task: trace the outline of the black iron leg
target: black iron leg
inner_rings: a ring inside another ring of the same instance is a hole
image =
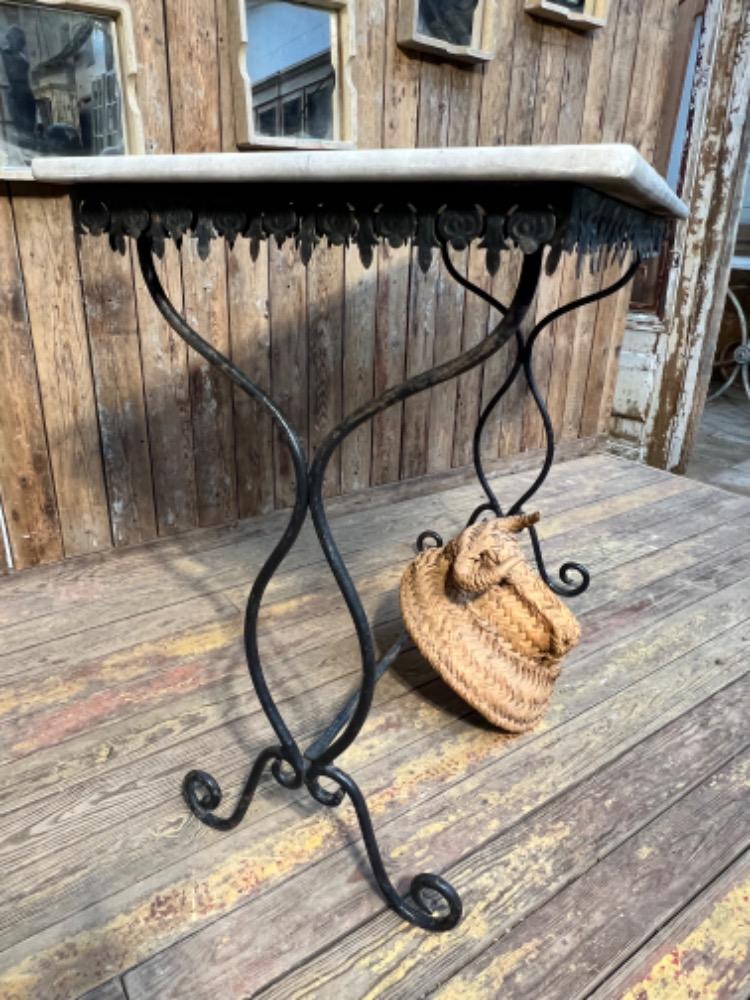
[[[144,235],[138,239],[139,260],[144,280],[158,309],[180,337],[268,411],[279,428],[292,456],[296,481],[295,503],[284,533],[254,583],[247,604],[244,635],[250,678],[280,745],[264,750],[257,758],[230,817],[215,815],[223,797],[218,782],[205,771],[190,771],[184,779],[183,791],[187,804],[198,819],[217,830],[232,830],[245,816],[267,764],[276,780],[287,789],[305,786],[312,797],[326,807],[337,807],[347,796],[354,806],[373,873],[385,900],[408,922],[434,932],[454,927],[461,917],[461,901],[453,887],[438,875],[422,874],[413,879],[409,898],[400,895],[387,876],[364,797],[353,779],[332,763],[355,740],[369,712],[377,679],[407,644],[405,635],[378,661],[376,657],[374,638],[366,613],[331,532],[322,496],[325,472],[333,452],[351,432],[381,411],[415,394],[457,376],[486,360],[517,334],[533,300],[541,271],[542,250],[526,256],[514,300],[495,329],[479,344],[455,358],[390,389],[355,411],[326,437],[309,466],[297,434],[271,399],[228,359],[210,345],[185,322],[168,299],[156,272],[149,239]],[[351,616],[358,639],[362,664],[360,689],[304,754],[288,729],[266,684],[257,644],[258,615],[267,584],[295,542],[309,510],[322,549]],[[324,777],[338,786],[335,792],[326,791],[319,782]]]
[[[483,431],[491,414],[522,371],[542,420],[545,434],[545,457],[542,468],[532,484],[507,511],[508,516],[520,513],[545,482],[554,460],[555,448],[554,429],[544,400],[536,383],[533,372],[533,348],[541,332],[565,314],[616,293],[633,279],[640,263],[638,256],[620,278],[610,286],[561,306],[541,319],[526,337],[519,329],[516,334],[516,359],[506,379],[481,412],[473,440],[473,460],[478,478],[487,499],[472,512],[467,524],[473,524],[484,512],[503,517],[503,510],[484,470],[481,449]],[[575,597],[586,591],[590,582],[590,574],[586,567],[570,560],[559,568],[560,583],[550,577],[544,561],[541,545],[535,525],[527,527],[539,574],[548,586],[560,596]],[[504,315],[507,308],[483,289],[468,281],[453,265],[446,245],[442,249],[444,263],[454,279]]]
[[[403,919],[428,931],[444,931],[456,926],[462,914],[461,900],[453,887],[438,875],[420,874],[413,879],[409,896],[401,896],[387,876],[364,796],[352,778],[333,764],[356,738],[370,710],[376,682],[409,642],[404,634],[379,661],[376,657],[374,637],[364,607],[330,530],[322,495],[325,473],[332,454],[349,434],[383,410],[417,393],[455,377],[483,362],[514,337],[518,350],[511,373],[481,415],[474,440],[474,464],[487,499],[471,516],[470,523],[486,511],[503,514],[481,464],[481,435],[489,415],[522,370],[543,418],[547,440],[545,465],[529,490],[508,510],[515,514],[535,494],[548,474],[555,453],[551,422],[532,375],[532,350],[539,333],[563,313],[616,291],[634,275],[636,263],[616,285],[557,310],[544,319],[524,338],[520,328],[535,296],[542,264],[542,249],[526,255],[513,302],[507,308],[466,280],[454,267],[444,245],[443,254],[449,270],[466,288],[480,295],[501,312],[503,318],[482,342],[461,355],[384,392],[349,416],[326,437],[309,465],[298,436],[274,402],[226,357],[217,351],[184,321],[167,297],[155,270],[149,237],[141,235],[137,244],[142,275],[156,306],[181,338],[267,410],[277,425],[292,456],[295,478],[295,503],[283,534],[252,586],[245,615],[244,640],[250,677],[263,709],[280,743],[263,751],[256,759],[230,817],[218,817],[215,812],[223,799],[219,784],[208,772],[190,771],[183,781],[183,793],[188,806],[200,821],[220,831],[236,828],[246,814],[267,765],[278,784],[290,789],[303,787],[320,804],[334,809],[348,796],[356,812],[373,875],[386,901]],[[260,608],[267,585],[297,539],[308,510],[327,561],[352,618],[359,645],[362,666],[361,687],[304,753],[290,732],[267,686],[258,650],[257,629]],[[541,575],[558,593],[579,594],[588,586],[588,572],[576,563],[566,563],[560,570],[562,585],[549,581],[536,532],[531,528],[531,540]],[[417,545],[442,541],[434,531],[422,533]],[[331,792],[320,784],[324,778],[337,787]],[[574,571],[582,578],[578,585],[569,578]]]

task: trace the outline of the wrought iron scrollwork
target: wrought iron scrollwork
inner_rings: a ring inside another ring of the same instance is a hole
[[[537,492],[549,471],[555,451],[552,425],[532,373],[532,346],[544,328],[565,312],[617,290],[634,274],[635,264],[618,283],[549,314],[525,338],[521,327],[534,299],[542,268],[544,248],[573,239],[566,226],[571,213],[556,211],[553,205],[536,210],[509,200],[502,211],[487,211],[478,204],[462,207],[371,202],[358,210],[340,200],[335,207],[318,202],[297,206],[289,202],[265,209],[212,206],[190,214],[178,204],[135,211],[89,193],[78,206],[81,228],[93,233],[108,231],[112,245],[119,249],[126,236],[136,237],[141,271],[155,305],[180,337],[269,413],[290,453],[295,479],[295,500],[283,533],[254,582],[245,611],[244,642],[250,678],[279,744],[259,753],[230,815],[217,816],[223,798],[219,783],[206,771],[191,770],[184,779],[182,794],[197,819],[217,830],[232,830],[245,817],[266,768],[281,787],[304,788],[323,807],[338,808],[347,798],[354,808],[374,877],[386,902],[405,920],[428,931],[446,931],[459,923],[462,907],[457,892],[442,876],[422,873],[413,879],[409,896],[400,895],[387,875],[364,796],[355,781],[333,763],[355,740],[369,713],[377,680],[411,642],[404,632],[378,660],[371,624],[330,529],[323,498],[323,485],[330,458],[348,435],[388,407],[455,377],[482,363],[513,339],[517,352],[510,374],[482,412],[474,439],[474,465],[487,500],[472,513],[470,523],[487,512],[499,517],[503,512],[482,465],[481,437],[488,418],[516,377],[523,372],[541,414],[548,442],[543,469],[530,488],[508,510],[514,514]],[[413,242],[421,266],[428,267],[434,247],[441,247],[447,269],[458,282],[497,309],[502,318],[481,342],[451,359],[390,388],[355,411],[330,432],[310,461],[293,427],[273,400],[233,363],[201,337],[176,310],[163,290],[154,263],[168,238],[178,242],[189,232],[197,238],[200,256],[206,255],[211,240],[221,236],[232,244],[240,233],[249,238],[251,254],[256,255],[262,239],[295,240],[302,259],[308,261],[319,239],[338,246],[354,242],[367,265],[379,240],[398,246]],[[266,682],[257,637],[259,611],[268,583],[294,544],[309,513],[329,567],[352,619],[362,660],[360,686],[312,744],[303,751],[288,728]],[[507,307],[467,280],[453,265],[448,247],[462,250],[481,237],[491,272],[502,250],[514,245],[524,250],[524,260],[514,299]],[[557,593],[578,594],[589,584],[585,568],[569,561],[559,570],[561,583],[549,581],[536,532],[531,528],[531,540],[540,573]],[[651,229],[637,238],[635,217],[626,213],[616,224],[606,215],[583,235],[590,243],[606,222],[610,249],[651,239]],[[417,548],[444,544],[440,534],[427,529],[418,537]]]
[[[529,488],[507,510],[508,516],[520,513],[545,482],[554,460],[555,448],[554,429],[544,400],[538,388],[533,372],[532,362],[534,345],[542,332],[563,315],[615,293],[631,281],[641,261],[636,257],[631,265],[617,281],[602,289],[561,306],[541,319],[525,338],[520,329],[516,331],[516,358],[506,379],[482,410],[473,439],[473,459],[477,476],[487,499],[475,509],[469,517],[468,524],[473,524],[486,512],[498,517],[503,516],[503,510],[485,472],[482,456],[482,436],[488,420],[519,375],[523,373],[542,420],[545,437],[545,455],[542,468]],[[560,596],[574,597],[584,593],[590,584],[590,573],[586,567],[575,561],[566,561],[558,570],[559,582],[550,577],[543,556],[540,540],[535,524],[527,528],[539,574],[548,586]],[[506,313],[506,307],[485,290],[467,280],[453,264],[447,247],[444,243],[442,250],[444,263],[451,276],[465,288],[478,296],[502,314]]]
[[[225,239],[231,247],[240,234],[249,238],[251,256],[256,259],[261,240],[273,240],[280,246],[293,240],[303,261],[308,262],[317,244],[324,239],[331,245],[357,245],[364,266],[369,267],[379,238],[395,248],[409,243],[416,247],[419,266],[426,272],[431,265],[435,249],[447,243],[461,251],[475,241],[485,250],[488,273],[496,274],[502,254],[518,246],[526,255],[548,246],[546,273],[554,272],[563,253],[577,253],[579,271],[587,259],[593,270],[631,251],[643,260],[657,253],[665,235],[666,220],[579,185],[476,185],[470,205],[445,203],[424,184],[423,189],[360,185],[349,190],[333,186],[291,194],[289,188],[264,190],[262,202],[251,185],[227,185],[221,190],[179,185],[138,188],[135,197],[133,186],[93,185],[82,187],[76,195],[75,217],[79,232],[108,233],[112,248],[124,253],[127,237],[145,237],[156,255],[162,256],[167,239],[179,245],[188,233],[196,238],[199,257],[207,258],[212,240]]]
[[[410,899],[399,894],[387,876],[364,798],[354,780],[332,764],[351,744],[360,731],[370,709],[376,681],[409,641],[405,634],[377,661],[371,627],[358,593],[331,532],[322,495],[326,469],[333,453],[348,435],[379,412],[415,394],[462,374],[499,350],[515,334],[533,301],[541,270],[542,250],[526,256],[514,301],[491,334],[484,341],[451,360],[415,376],[366,403],[330,432],[309,464],[299,438],[275,403],[227,358],[209,344],[179,315],[164,291],[155,268],[150,239],[143,233],[138,240],[138,256],[144,280],[155,304],[172,328],[193,348],[265,409],[278,427],[291,454],[295,477],[295,502],[285,531],[252,586],[245,617],[244,639],[250,676],[262,707],[281,745],[264,750],[257,758],[231,814],[225,818],[215,815],[223,797],[217,780],[207,772],[192,770],[183,781],[183,795],[196,818],[218,830],[231,830],[244,818],[268,763],[275,780],[286,788],[305,786],[312,797],[324,806],[335,807],[347,796],[354,806],[374,876],[388,904],[407,921],[430,931],[446,930],[456,925],[461,915],[461,902],[454,888],[438,875],[422,874],[413,879]],[[296,540],[308,510],[327,561],[352,618],[360,648],[362,671],[360,689],[328,726],[322,735],[303,753],[285,723],[267,686],[257,644],[258,615],[266,586]],[[279,217],[270,232],[287,231],[291,220]],[[331,793],[321,786],[320,778],[329,778],[339,789]],[[433,896],[441,902],[443,912],[433,912]]]

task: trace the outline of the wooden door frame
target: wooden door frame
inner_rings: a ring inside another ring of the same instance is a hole
[[[689,219],[679,225],[674,244],[680,261],[671,271],[666,296],[665,316],[668,333],[664,367],[652,418],[646,457],[649,464],[679,472],[684,471],[707,395],[712,363],[728,284],[730,263],[738,222],[750,137],[750,8],[745,0],[708,0],[699,52],[688,153],[682,196],[691,209]]]

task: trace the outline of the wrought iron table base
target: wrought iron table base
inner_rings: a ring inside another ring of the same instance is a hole
[[[388,390],[358,409],[328,434],[309,464],[297,433],[269,396],[186,323],[167,297],[154,267],[152,243],[147,234],[137,238],[141,271],[154,302],[169,324],[187,343],[271,414],[290,451],[296,479],[295,503],[284,533],[252,585],[245,616],[244,641],[250,676],[263,709],[280,743],[260,752],[230,816],[223,818],[215,814],[223,798],[219,784],[209,773],[193,769],[184,778],[183,793],[196,818],[216,830],[231,830],[241,822],[250,806],[263,773],[268,765],[276,781],[288,790],[304,787],[319,804],[334,808],[348,797],[356,812],[373,875],[388,905],[407,921],[428,931],[445,931],[457,926],[463,907],[455,888],[439,875],[423,873],[413,878],[408,896],[398,892],[386,872],[364,796],[352,778],[333,763],[353,743],[369,714],[376,682],[409,642],[405,633],[378,661],[371,628],[357,591],[330,530],[322,496],[323,482],[328,462],[338,446],[355,429],[385,409],[417,393],[455,377],[483,362],[511,340],[516,340],[516,358],[508,377],[481,413],[473,441],[474,466],[487,499],[470,514],[469,525],[486,512],[499,517],[504,513],[484,471],[481,455],[482,432],[492,411],[522,372],[543,420],[547,443],[544,465],[533,483],[506,513],[519,513],[546,480],[554,457],[554,435],[551,421],[533,376],[532,355],[537,336],[552,322],[569,311],[618,291],[635,275],[638,259],[614,285],[553,311],[524,336],[521,327],[535,297],[542,267],[543,248],[526,255],[513,302],[507,307],[464,278],[451,262],[446,242],[442,242],[443,261],[453,278],[498,310],[503,318],[484,340],[461,355]],[[259,655],[257,633],[259,610],[268,583],[295,542],[309,512],[326,559],[350,613],[358,639],[362,663],[362,685],[312,745],[303,751],[289,731],[267,686]],[[538,569],[545,582],[560,595],[577,596],[589,585],[589,572],[577,562],[567,562],[559,569],[560,582],[551,579],[545,566],[537,533],[533,526],[528,529]],[[429,542],[443,544],[438,533],[426,529],[416,542],[419,549]],[[333,790],[320,784],[324,778]]]

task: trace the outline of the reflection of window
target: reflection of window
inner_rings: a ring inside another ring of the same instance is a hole
[[[399,44],[406,48],[436,53],[470,63],[486,61],[492,58],[494,51],[494,36],[495,0],[400,0],[397,34]]]
[[[4,168],[27,167],[32,157],[43,155],[93,155],[125,152],[121,89],[118,75],[115,18],[96,13],[47,7],[37,4],[17,4],[0,1],[0,163]]]
[[[609,0],[525,0],[525,9],[532,15],[540,19],[569,25],[577,29],[596,28],[605,26],[607,19]]]
[[[238,144],[298,146],[338,143],[351,140],[353,95],[349,76],[353,34],[348,0],[228,0],[230,7],[230,34],[236,28],[242,61],[235,63],[235,96],[238,102]],[[238,64],[245,69],[237,73]]]
[[[143,134],[135,100],[135,69],[130,11],[125,0],[99,0],[84,7],[84,0],[72,0],[69,8],[64,0],[53,3],[0,0],[0,175],[7,177],[28,177],[32,157],[54,155],[103,155],[143,151]]]
[[[247,67],[251,82],[255,128],[261,135],[321,139],[335,139],[335,90],[336,86],[335,15],[331,10],[276,0],[247,0]]]
[[[475,25],[475,16],[479,0],[419,0],[418,17],[418,30],[424,34],[460,46],[478,45],[475,39],[477,32]]]

